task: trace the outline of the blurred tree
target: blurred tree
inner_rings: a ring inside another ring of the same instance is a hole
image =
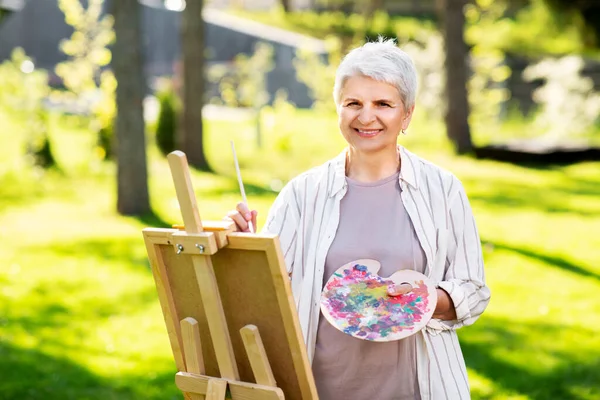
[[[70,38],[60,41],[60,49],[68,59],[58,64],[55,69],[57,75],[61,78],[66,91],[55,91],[52,96],[82,112],[91,114],[90,129],[97,134],[98,153],[102,159],[112,158],[113,124],[115,109],[115,101],[114,96],[116,84],[113,74],[108,70],[102,70],[111,62],[111,53],[108,47],[114,42],[113,19],[111,15],[102,15],[102,11],[104,0],[89,0],[85,8],[79,0],[59,0],[58,5],[64,15],[66,23],[73,28],[73,33]]]
[[[48,168],[56,165],[49,136],[48,112],[45,108],[43,103],[50,93],[50,88],[48,84],[48,74],[45,70],[36,69],[32,59],[28,57],[22,48],[15,48],[11,54],[11,59],[0,64],[0,112],[20,120],[19,126],[25,135],[24,147],[27,158],[32,164],[44,168]]]
[[[383,0],[368,0],[364,8],[364,12],[367,18],[372,18],[376,11],[384,10],[385,1]]]
[[[520,10],[529,8],[534,9],[548,9],[552,16],[553,29],[564,30],[566,26],[576,26],[580,33],[586,48],[600,48],[600,0],[502,0],[501,3],[506,3],[510,5],[513,10]]]
[[[495,125],[506,111],[506,106],[511,94],[507,86],[507,81],[512,72],[506,61],[506,57],[501,43],[511,37],[512,20],[506,17],[508,9],[505,1],[473,0],[466,6],[464,12],[466,21],[465,36],[466,42],[470,44],[469,69],[469,78],[467,82],[469,104],[470,108],[469,121],[470,127],[475,130],[489,130],[490,125]]]
[[[181,12],[181,22],[182,68],[183,81],[181,86],[182,112],[180,127],[178,134],[178,147],[186,154],[189,164],[201,170],[208,171],[211,170],[204,152],[202,113],[204,102],[204,24],[202,16],[203,0],[187,0],[185,9]]]
[[[290,0],[280,0],[280,4],[283,10],[287,13],[291,11]]]
[[[446,104],[444,96],[445,86],[445,59],[443,39],[440,31],[433,31],[429,34],[423,35],[422,44],[415,40],[409,42],[403,45],[402,49],[408,53],[413,60],[418,72],[418,87],[417,100],[419,112],[425,114],[427,118],[438,120],[444,119],[446,111]]]
[[[117,113],[115,127],[117,166],[117,209],[120,214],[127,215],[143,215],[151,212],[149,200],[147,177],[145,128],[143,114],[143,100],[145,92],[141,35],[141,7],[137,0],[120,0],[112,2],[112,13],[114,17],[116,40],[114,47],[114,56],[112,65],[117,82],[116,95]]]
[[[242,107],[253,108],[255,115],[257,142],[257,146],[262,147],[261,116],[261,110],[270,102],[270,95],[267,89],[267,75],[274,67],[273,57],[274,51],[272,46],[259,41],[255,46],[253,54],[249,56],[245,54],[238,54],[230,65],[218,64],[208,69],[207,74],[208,78],[219,85],[220,98],[214,99],[215,102],[220,102],[230,107]]]
[[[157,96],[160,106],[160,110],[157,123],[156,132],[156,142],[159,149],[163,155],[167,155],[176,149],[175,138],[177,130],[177,119],[180,114],[180,107],[179,100],[172,81],[166,78],[160,80],[158,85]]]
[[[327,111],[336,112],[336,106],[333,100],[331,91],[334,86],[337,67],[342,60],[344,52],[342,48],[342,43],[338,36],[330,35],[325,40],[325,44],[327,52],[327,59],[323,59],[321,55],[310,50],[301,48],[296,51],[296,57],[293,62],[298,80],[304,83],[307,87],[311,96],[314,101],[313,108],[323,111]]]
[[[315,0],[316,3],[322,8],[341,11],[347,13],[358,13],[369,18],[370,18],[376,10],[385,10],[385,0]]]
[[[447,105],[445,121],[448,136],[458,154],[465,154],[472,151],[473,147],[468,119],[469,115],[469,107],[467,89],[467,65],[468,49],[464,39],[465,18],[464,10],[467,0],[438,0],[438,8],[440,16],[441,28],[444,37],[446,82],[445,94],[447,99]]]
[[[587,45],[591,47],[596,47],[600,46],[600,0],[546,0],[547,3],[560,13],[564,11],[576,11],[580,13],[584,24],[583,29],[588,33],[593,33],[593,35],[586,35],[588,39]]]
[[[566,138],[586,137],[586,134],[598,134],[596,127],[600,114],[600,92],[594,90],[594,82],[590,77],[586,77],[581,74],[585,64],[584,60],[581,56],[569,55],[561,58],[547,58],[528,66],[522,74],[526,81],[542,80],[544,83],[533,91],[533,99],[539,106],[539,110],[534,122],[545,132],[541,139],[551,143],[558,143]]]

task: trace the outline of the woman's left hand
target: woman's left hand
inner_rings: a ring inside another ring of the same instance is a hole
[[[453,302],[451,298],[447,292],[443,289],[437,288],[437,301],[436,308],[434,312],[432,317],[443,320],[457,320],[456,311]]]
[[[437,301],[435,310],[432,317],[437,319],[446,320],[457,320],[456,311],[452,300],[447,292],[437,287]],[[393,287],[388,288],[388,296],[397,296],[409,293],[412,289],[411,285],[407,283],[401,283],[403,284],[398,284]]]

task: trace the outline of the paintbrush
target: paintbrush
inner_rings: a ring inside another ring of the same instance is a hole
[[[232,139],[231,141],[231,146],[235,165],[237,176],[239,186],[242,198],[243,203],[248,207],[247,200],[242,179],[238,161],[235,149],[234,141]],[[254,229],[252,221],[250,221],[252,220],[248,221],[249,229],[251,233],[254,233]]]

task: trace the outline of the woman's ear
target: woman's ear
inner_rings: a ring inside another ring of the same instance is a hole
[[[402,122],[402,130],[406,130],[408,127],[411,121],[415,106],[413,104],[406,112],[404,118]]]

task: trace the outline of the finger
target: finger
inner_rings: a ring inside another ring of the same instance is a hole
[[[229,223],[233,222],[234,226],[234,232],[240,231],[239,230],[239,228],[233,219],[228,215],[227,215],[222,218],[223,221],[231,222]]]
[[[257,218],[258,212],[256,210],[252,210],[251,212],[252,218],[251,217],[252,223],[256,234],[257,230]]]
[[[248,223],[244,217],[237,211],[233,210],[235,211],[232,211],[228,212],[227,217],[229,217],[236,225],[239,231],[244,232],[248,232],[249,230]]]
[[[397,296],[409,293],[412,289],[411,285],[407,283],[402,283],[402,284],[391,286],[388,289],[388,295],[393,296]]]
[[[250,221],[252,219],[252,215],[248,207],[244,202],[239,202],[241,203],[238,203],[236,208],[239,213],[244,217],[246,221]]]

